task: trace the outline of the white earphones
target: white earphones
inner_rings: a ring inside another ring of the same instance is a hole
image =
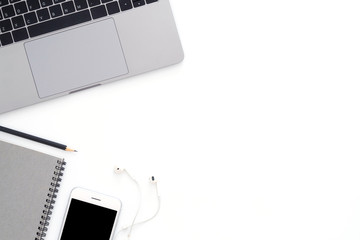
[[[125,169],[115,166],[114,168],[114,172],[117,174],[119,174],[125,170]]]
[[[130,229],[128,235],[127,235],[129,240],[130,239],[131,233],[134,225],[142,224],[147,222],[155,218],[159,212],[160,210],[160,197],[158,193],[157,181],[153,175],[149,179],[150,183],[154,184],[155,185],[158,202],[157,209],[155,213],[150,217],[144,220],[135,223],[138,214],[141,207],[141,189],[139,184],[137,180],[130,175],[128,171],[126,169],[115,166],[114,169],[114,173],[116,174],[120,174],[125,173],[136,185],[138,190],[139,196],[139,201],[138,208],[134,217],[131,225],[124,227],[123,227],[116,233],[114,238],[116,239],[116,237],[119,233],[128,229]]]

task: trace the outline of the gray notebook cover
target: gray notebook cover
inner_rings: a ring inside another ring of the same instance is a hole
[[[55,201],[57,188],[61,179],[64,162],[64,160],[42,153],[4,142],[0,140],[0,240],[27,240],[42,239],[46,231],[41,223],[47,225],[50,218],[49,208],[51,208]]]

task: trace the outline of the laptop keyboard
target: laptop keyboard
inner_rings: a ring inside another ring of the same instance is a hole
[[[0,47],[48,33],[68,27],[93,20],[110,15],[156,2],[159,0],[0,0]]]

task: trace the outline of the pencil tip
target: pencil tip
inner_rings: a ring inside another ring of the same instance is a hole
[[[65,151],[75,152],[79,152],[77,150],[69,149],[71,148],[66,148]]]

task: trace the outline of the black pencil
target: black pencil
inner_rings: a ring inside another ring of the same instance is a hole
[[[34,141],[50,146],[61,149],[67,151],[73,152],[77,152],[78,151],[68,148],[66,145],[58,143],[48,140],[38,137],[25,133],[21,132],[11,129],[1,126],[0,127],[0,131],[4,132],[20,137],[30,140]]]

